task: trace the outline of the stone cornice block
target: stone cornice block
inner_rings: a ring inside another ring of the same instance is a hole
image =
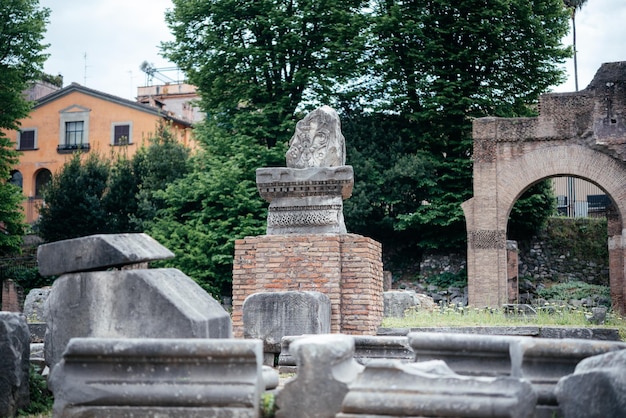
[[[491,378],[487,377],[471,377],[456,375],[443,361],[437,360],[420,363],[402,363],[396,360],[375,360],[367,365],[365,369],[350,386],[337,418],[396,417],[499,417],[526,418],[532,416],[536,401],[536,395],[528,382],[508,377]]]
[[[129,233],[127,234],[101,234],[66,240],[40,245],[37,252],[39,271],[42,276],[50,276],[83,271],[105,270],[110,268],[172,258],[174,254],[148,235],[143,233]]]
[[[70,341],[61,361],[52,371],[49,382],[55,398],[55,416],[127,417],[134,416],[219,417],[258,417],[260,395],[264,388],[261,369],[262,342],[257,340],[211,339],[126,339],[104,338],[75,338]]]
[[[267,168],[260,168],[256,170],[256,183],[260,194],[268,203],[277,198],[317,196],[340,196],[344,199],[351,197],[354,181],[354,175],[352,166],[340,166],[336,167],[315,167],[300,169],[283,167]]]

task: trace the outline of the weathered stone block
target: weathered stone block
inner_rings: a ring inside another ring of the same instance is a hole
[[[354,336],[355,344],[355,351],[354,358],[361,364],[367,364],[377,359],[393,359],[407,362],[414,361],[415,355],[409,344],[407,337],[381,336]]]
[[[442,360],[455,372],[464,375],[497,377],[495,376],[507,376],[511,374],[511,362],[509,351],[511,343],[522,337],[464,334],[425,332],[408,333],[409,344],[415,353],[415,361]]]
[[[29,373],[30,338],[26,321],[22,315],[16,313],[0,312],[0,417],[10,417],[15,416],[17,410],[29,404],[29,387],[28,383]]]
[[[134,416],[205,417],[258,417],[260,395],[264,389],[261,368],[261,342],[257,340],[209,339],[119,339],[77,338],[70,341],[60,363],[53,369],[49,379],[49,385],[55,396],[54,417],[130,417]]]
[[[557,399],[555,391],[555,387],[559,379],[574,372],[578,363],[586,358],[613,351],[626,349],[626,343],[603,341],[568,339],[559,340],[536,338],[521,338],[511,344],[510,350],[511,362],[511,376],[524,378],[532,382],[538,397],[538,403],[542,405],[557,405]]]
[[[340,119],[336,111],[328,106],[322,106],[309,113],[297,123],[295,132],[289,142],[289,149],[286,154],[287,166],[295,168],[318,167],[329,167],[345,165],[346,153],[345,139],[341,131]]]
[[[38,246],[37,256],[39,271],[42,276],[49,276],[82,271],[104,270],[110,268],[170,258],[174,257],[173,253],[146,234],[137,233],[135,234],[103,234],[59,241]]]
[[[334,418],[336,413],[340,410],[341,404],[350,384],[364,368],[353,360],[354,350],[354,340],[351,336],[335,334],[301,337],[290,344],[290,352],[295,357],[298,368],[298,375],[287,383],[277,396],[276,402],[278,407],[276,418]]]
[[[177,269],[151,269],[82,273],[64,275],[55,281],[47,303],[46,361],[51,368],[58,362],[69,340],[75,337],[129,338],[228,338],[232,336],[232,328],[229,315],[220,304],[191,279]]]
[[[565,416],[569,418],[591,418],[620,417],[626,415],[626,350],[620,350],[584,359],[577,365],[573,374],[561,378],[556,386],[555,391],[559,405]]]
[[[383,293],[384,309],[384,317],[389,317],[404,318],[406,310],[418,306],[419,302],[414,291],[406,291],[397,290],[393,291],[387,291]]]
[[[306,334],[325,334],[330,333],[331,304],[328,296],[319,292],[311,291],[293,291],[289,292],[265,292],[253,294],[245,299],[243,306],[244,338],[258,338],[264,341],[264,353],[280,353],[281,349],[280,344],[283,336],[294,336]]]
[[[394,417],[414,418],[421,417],[522,417],[527,418],[533,416],[536,397],[530,384],[522,380],[506,377],[497,378],[460,376],[448,368],[444,362],[435,360],[422,363],[403,363],[392,360],[376,360],[368,364],[365,369],[350,386],[350,390],[344,399],[341,410],[336,418],[352,418],[375,417],[379,418]]]
[[[29,322],[43,322],[45,316],[44,309],[45,302],[48,297],[51,290],[51,286],[46,286],[48,287],[32,289],[25,298],[23,313]]]
[[[532,384],[537,396],[537,411],[544,411],[546,415],[559,414],[554,388],[560,378],[573,372],[578,362],[587,357],[607,352],[626,348],[626,343],[616,342],[569,339],[560,340],[526,337],[461,334],[419,333],[408,333],[409,343],[416,354],[416,361],[439,359],[445,361],[453,371],[462,375],[485,376],[509,376],[526,379]]]
[[[361,364],[367,364],[376,359],[396,359],[401,361],[410,362],[414,361],[415,355],[409,344],[406,336],[353,336],[354,340],[354,359]],[[297,371],[297,365],[296,358],[290,353],[290,347],[292,343],[308,336],[288,336],[281,339],[281,350],[278,361],[279,371],[286,373],[293,373]]]

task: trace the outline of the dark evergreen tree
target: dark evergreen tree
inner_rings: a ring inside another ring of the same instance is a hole
[[[40,209],[40,217],[38,223],[39,234],[45,241],[49,242],[101,233],[109,233],[108,213],[101,200],[107,189],[110,166],[110,162],[93,152],[81,159],[81,153],[75,153],[70,161],[58,172],[54,173],[51,181],[43,194],[45,204]]]
[[[172,182],[186,175],[190,169],[189,160],[191,150],[176,140],[171,126],[164,122],[160,122],[157,126],[156,131],[148,140],[147,146],[142,146],[132,158],[132,170],[136,184],[134,189],[136,193],[134,201],[134,211],[129,211],[131,224],[135,230],[142,231],[146,228],[146,224],[152,221],[157,214],[157,210],[163,207],[164,202],[156,196],[156,192],[163,190]]]
[[[133,169],[132,161],[125,154],[120,154],[112,161],[108,178],[108,186],[106,191],[102,198],[102,204],[107,214],[107,230],[113,233],[119,233],[142,232],[133,221],[138,209],[137,195],[138,191],[138,182]]]
[[[23,197],[20,189],[9,182],[11,169],[18,163],[18,154],[3,130],[19,130],[19,120],[27,116],[32,105],[24,97],[23,93],[30,83],[39,77],[47,55],[43,53],[47,45],[42,43],[50,11],[45,8],[40,8],[38,0],[0,0],[0,82],[0,252],[19,251],[26,225],[21,205]]]
[[[131,160],[122,153],[111,159],[107,159],[97,154],[91,153],[86,157],[78,153],[57,173],[53,175],[52,183],[44,193],[45,205],[41,208],[38,226],[40,234],[47,242],[99,233],[112,233],[143,232],[146,226],[154,221],[158,209],[164,205],[163,200],[157,196],[157,192],[165,189],[167,185],[187,173],[190,150],[176,140],[167,124],[161,124],[149,139],[149,144],[140,148]]]

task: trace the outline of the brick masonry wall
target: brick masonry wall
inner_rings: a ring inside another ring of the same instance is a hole
[[[6,280],[2,282],[2,311],[15,312],[22,312],[23,297],[23,293],[21,288],[12,280]]]
[[[327,295],[331,302],[331,332],[353,334],[374,335],[383,317],[383,297],[382,248],[379,243],[369,238],[353,234],[313,234],[309,235],[269,235],[245,238],[236,241],[233,274],[233,311],[232,316],[234,335],[240,338],[243,334],[242,306],[246,297],[258,292],[287,291],[318,291]]]

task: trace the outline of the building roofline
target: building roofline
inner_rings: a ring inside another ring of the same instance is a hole
[[[69,85],[45,96],[36,101],[32,109],[36,109],[44,105],[54,101],[73,92],[77,92],[81,93],[104,100],[135,109],[136,110],[146,112],[183,125],[189,127],[194,127],[191,122],[169,115],[156,108],[138,102],[125,99],[124,98],[86,87],[74,82]]]

